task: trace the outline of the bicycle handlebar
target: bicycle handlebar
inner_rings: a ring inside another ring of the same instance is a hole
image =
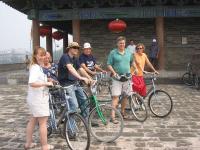
[[[144,74],[149,74],[154,76],[159,75],[155,72],[143,71]]]
[[[115,80],[124,82],[130,80],[132,77],[131,73],[125,73],[127,74],[119,75],[117,73],[117,75],[112,78],[115,79]]]
[[[55,84],[52,86],[48,86],[49,89],[60,89],[67,90],[67,89],[72,87],[73,85],[74,84],[64,87],[59,84]]]

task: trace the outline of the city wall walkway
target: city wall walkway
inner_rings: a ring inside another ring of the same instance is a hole
[[[16,85],[18,84],[22,85],[24,84],[26,85],[28,81],[28,70],[27,72],[24,68],[23,70],[17,70],[4,72],[0,72],[0,84]],[[170,71],[163,70],[159,71],[160,74],[158,76],[158,83],[164,83],[169,84],[167,83],[173,84],[177,84],[182,83],[181,78],[185,71]]]
[[[112,143],[105,143],[97,142],[92,136],[91,146],[90,150],[199,150],[200,148],[200,91],[195,90],[195,89],[178,84],[160,84],[159,87],[165,89],[171,96],[174,102],[174,107],[172,113],[166,118],[157,118],[153,116],[149,111],[148,119],[144,123],[140,123],[133,119],[127,120],[126,119],[125,124],[124,131],[121,137]],[[25,129],[28,119],[29,113],[27,107],[26,101],[27,89],[27,85],[0,85],[0,145],[0,150],[22,150],[25,139]],[[62,136],[55,134],[48,139],[49,143],[55,146],[55,150],[64,150],[68,149],[65,140],[60,137]],[[37,131],[34,135],[34,140],[39,143],[38,133]],[[34,150],[39,150],[40,148],[38,143],[38,147]]]

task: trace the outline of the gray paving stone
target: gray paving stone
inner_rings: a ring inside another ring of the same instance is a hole
[[[154,117],[152,113],[149,110],[149,116],[147,120],[143,123],[137,122],[134,118],[124,122],[125,125],[124,132],[121,137],[112,143],[102,143],[97,141],[91,136],[91,150],[199,150],[200,148],[200,91],[181,85],[166,85],[159,85],[159,87],[166,90],[170,94],[173,99],[174,103],[174,107],[172,112],[169,117],[164,118],[160,118]],[[27,122],[29,117],[29,113],[26,102],[27,89],[27,85],[0,85],[0,145],[0,150],[22,150],[25,139],[25,130]],[[54,145],[56,150],[64,150],[68,149],[66,141],[58,134],[54,134],[47,140],[50,144]],[[36,131],[38,131],[34,133],[34,141],[38,143],[38,147],[35,148],[35,150],[40,150],[39,141],[38,127],[36,127]],[[147,102],[147,99],[144,101]]]

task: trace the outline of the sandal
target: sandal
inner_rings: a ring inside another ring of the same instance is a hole
[[[48,150],[53,150],[54,148],[54,146],[49,144],[48,145]]]
[[[30,146],[25,146],[24,144],[24,150],[28,150],[36,147],[37,145],[37,143],[31,143]]]
[[[110,121],[111,122],[114,124],[118,124],[119,123],[115,118],[111,118]]]
[[[124,119],[128,119],[128,116],[123,113],[121,114],[123,118]]]
[[[49,150],[53,150],[54,148],[54,146],[49,144],[48,143],[47,148]]]

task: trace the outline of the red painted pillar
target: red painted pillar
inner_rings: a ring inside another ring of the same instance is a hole
[[[53,55],[52,42],[52,27],[50,33],[50,34],[46,36],[46,49],[51,55],[53,60]]]
[[[164,58],[165,53],[164,46],[164,18],[162,17],[156,17],[156,22],[155,20],[156,26],[156,33],[158,42],[159,50],[160,48],[158,61],[159,63],[159,69],[164,69],[165,65],[165,58],[164,60],[165,56]]]
[[[73,41],[78,42],[80,45],[80,20],[72,20],[72,29],[73,37]]]
[[[31,30],[32,38],[32,46],[33,50],[34,50],[36,46],[40,46],[40,41],[39,26],[39,21],[37,20],[32,20],[32,32]]]
[[[63,53],[67,52],[66,51],[67,46],[68,48],[68,33],[64,32],[63,43]]]

